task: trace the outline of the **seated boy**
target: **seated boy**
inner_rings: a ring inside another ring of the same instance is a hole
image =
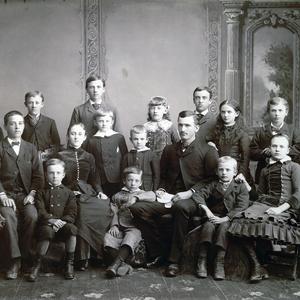
[[[135,249],[141,240],[141,232],[133,225],[133,218],[129,208],[133,204],[137,201],[155,201],[156,197],[154,192],[150,191],[146,192],[139,188],[142,184],[142,171],[136,167],[129,167],[123,170],[123,182],[125,186],[121,191],[113,196],[111,202],[112,210],[114,214],[109,231],[105,234],[104,241],[105,250],[113,257],[116,257],[111,265],[106,270],[106,275],[111,278],[118,275],[122,276],[129,272],[129,266],[125,262],[128,257],[133,254]]]
[[[217,173],[219,180],[214,181],[193,195],[193,199],[206,214],[208,219],[202,226],[200,234],[200,246],[196,274],[198,278],[207,278],[207,253],[212,242],[217,248],[217,256],[214,268],[214,278],[217,280],[221,280],[225,279],[224,264],[224,259],[228,243],[227,236],[227,230],[230,224],[230,220],[238,213],[249,207],[249,194],[246,185],[242,182],[235,182],[234,177],[237,173],[237,161],[229,156],[222,156],[218,161]]]
[[[42,93],[38,91],[33,91],[25,94],[25,101],[24,103],[28,110],[28,114],[24,117],[25,123],[25,128],[22,137],[25,140],[35,145],[43,161],[50,157],[53,153],[58,151],[60,147],[60,139],[56,124],[54,120],[48,117],[41,114],[41,110],[44,106],[44,97]]]
[[[131,151],[124,156],[123,163],[123,168],[130,166],[135,166],[140,168],[143,172],[142,185],[142,189],[146,191],[156,191],[158,187],[160,178],[160,161],[157,155],[145,145],[148,141],[146,128],[142,125],[135,125],[130,131],[130,139],[134,147]]]
[[[62,184],[62,181],[65,175],[65,162],[54,158],[47,161],[46,165],[47,171],[47,176],[48,184],[45,189],[42,189],[37,192],[36,199],[36,205],[38,213],[38,223],[37,230],[38,236],[37,253],[32,270],[28,278],[28,280],[32,282],[36,281],[41,264],[42,258],[46,255],[50,241],[54,238],[65,242],[66,248],[65,279],[74,279],[74,274],[73,265],[76,242],[77,227],[74,224],[77,213],[77,209],[76,198],[73,192]]]
[[[4,125],[7,132],[7,137],[0,142],[0,213],[6,220],[6,225],[1,232],[3,234],[1,243],[5,243],[9,258],[9,268],[6,274],[6,279],[16,279],[20,268],[21,248],[22,252],[22,257],[26,260],[31,256],[32,244],[32,239],[37,219],[37,212],[34,205],[36,189],[43,187],[44,181],[44,175],[35,146],[21,139],[24,128],[24,119],[21,113],[17,111],[10,111],[4,117]],[[20,243],[18,234],[20,234]]]

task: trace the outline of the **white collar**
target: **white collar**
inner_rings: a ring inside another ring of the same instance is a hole
[[[134,148],[131,149],[131,151],[141,152],[146,151],[151,149],[145,146],[143,149],[140,149],[138,150]]]
[[[28,114],[29,118],[34,119],[39,119],[41,115],[42,114],[35,115],[37,116],[33,116],[30,114]]]
[[[280,129],[282,128],[285,122],[283,122],[279,127],[275,126],[271,121],[271,127],[273,127],[279,130]]]
[[[287,156],[280,160],[281,163],[283,163],[287,161],[291,161],[291,157],[289,156]],[[275,163],[279,161],[272,159],[274,158],[270,158],[269,161],[269,165],[275,164]]]
[[[119,133],[115,131],[111,129],[111,130],[108,131],[104,133],[104,132],[97,131],[94,135],[94,136],[99,137],[109,137],[113,135]]]
[[[139,187],[138,189],[134,191],[131,191],[125,186],[120,190],[125,191],[131,193],[138,192],[136,191],[141,191],[141,190]]]
[[[172,126],[172,122],[166,119],[162,119],[161,121],[157,122],[153,121],[149,121],[144,124],[145,128],[146,126],[147,131],[156,131],[158,127],[159,128],[164,129],[162,130],[166,131]]]
[[[101,105],[103,101],[102,99],[100,103],[98,102],[92,101],[94,100],[89,99],[91,105],[96,104],[97,104]]]
[[[196,109],[196,114],[203,116],[205,116],[208,112],[210,110],[207,109],[201,112],[198,112]]]
[[[10,145],[12,145],[12,142],[19,142],[21,145],[21,139],[13,140],[8,137],[7,138],[7,139]],[[19,146],[20,146],[20,145],[19,144]]]

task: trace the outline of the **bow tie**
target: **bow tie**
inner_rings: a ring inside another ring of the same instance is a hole
[[[11,144],[12,148],[14,146],[19,146],[20,144],[20,142],[18,141],[14,142],[14,140]]]
[[[280,128],[274,127],[276,126],[271,126],[271,131],[277,133],[281,132],[280,131]]]
[[[101,104],[96,103],[92,104],[92,105],[95,110],[99,110],[100,109],[100,105]]]

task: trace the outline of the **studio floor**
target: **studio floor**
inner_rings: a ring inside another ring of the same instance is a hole
[[[121,278],[111,279],[105,279],[104,268],[91,268],[85,272],[77,272],[74,280],[67,281],[58,273],[43,273],[35,283],[29,283],[22,276],[14,281],[8,281],[4,279],[4,274],[2,273],[0,279],[0,299],[14,299],[19,300],[28,299],[32,300],[39,299],[62,299],[66,300],[87,299],[139,300],[178,299],[195,299],[216,300],[227,299],[231,300],[238,299],[248,300],[285,299],[300,299],[300,279],[293,281],[272,275],[270,279],[256,284],[250,284],[244,281],[215,281],[210,277],[206,279],[198,279],[191,274],[184,274],[174,278],[167,278],[163,276],[163,269],[150,270],[146,270],[142,268],[134,270],[131,274]]]

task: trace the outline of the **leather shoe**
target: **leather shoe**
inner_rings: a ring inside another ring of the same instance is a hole
[[[81,260],[76,263],[76,270],[81,271],[86,271],[84,270],[88,269],[88,261],[87,259],[85,260]]]
[[[175,276],[179,275],[180,269],[178,264],[173,263],[171,264],[166,268],[165,275],[168,277],[177,277]]]
[[[198,260],[196,271],[196,276],[199,278],[207,278],[207,268],[206,263],[207,265],[206,257],[199,257]]]
[[[14,259],[10,267],[6,273],[6,279],[9,280],[13,280],[17,279],[19,270],[20,268],[20,259]]]

